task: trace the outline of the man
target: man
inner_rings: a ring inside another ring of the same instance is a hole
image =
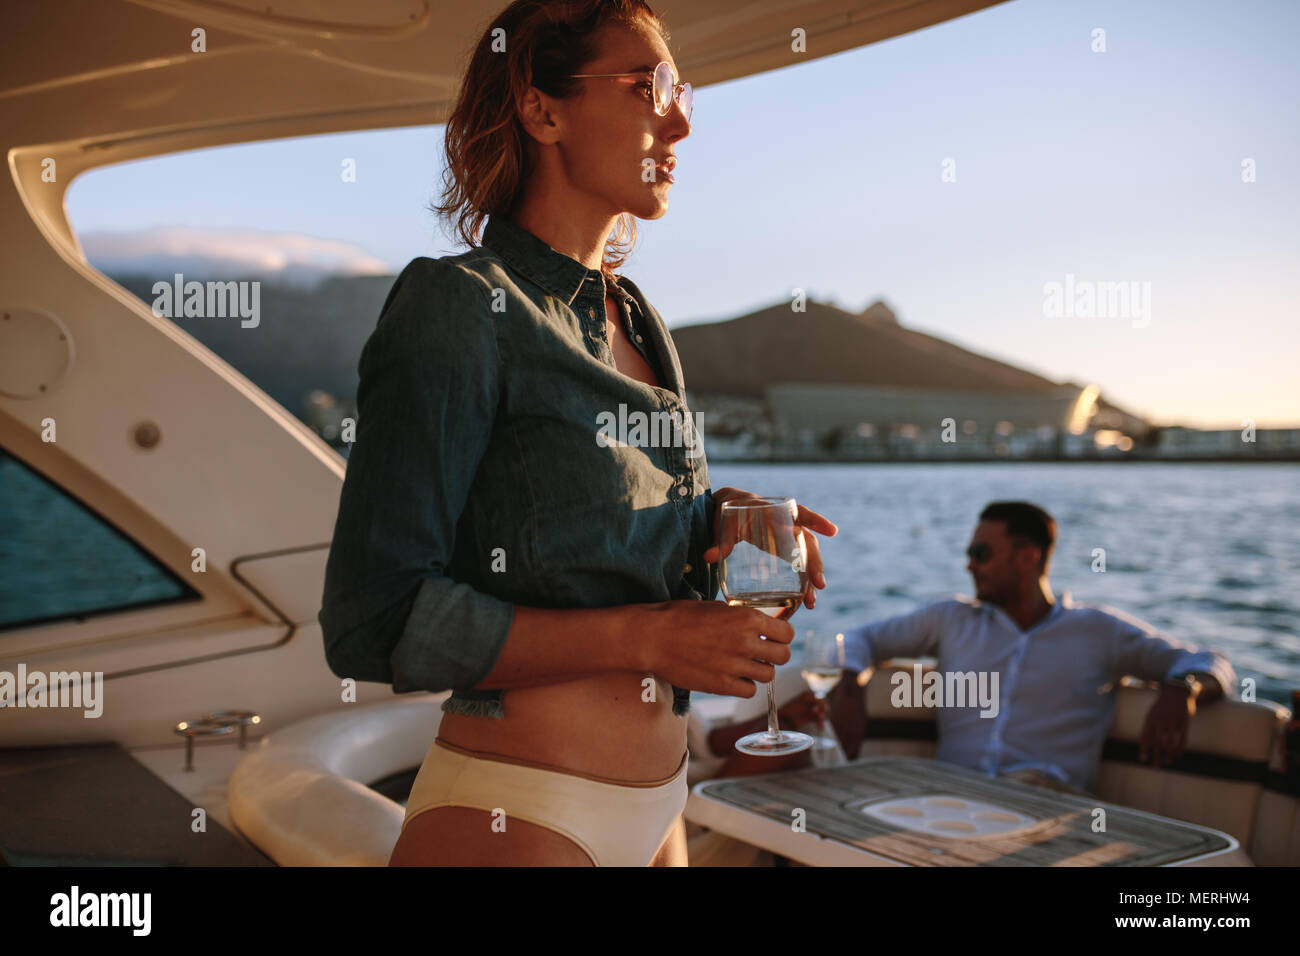
[[[832,704],[832,719],[851,759],[856,754],[865,729],[863,690],[856,676],[876,663],[895,657],[936,656],[940,675],[982,671],[997,706],[945,701],[939,709],[937,759],[1075,792],[1094,790],[1100,755],[1115,707],[1112,689],[1125,674],[1162,683],[1159,697],[1147,715],[1141,738],[1140,759],[1162,765],[1172,761],[1184,749],[1189,717],[1236,687],[1233,666],[1218,652],[1197,650],[1168,638],[1140,620],[1108,607],[1075,605],[1066,591],[1058,602],[1048,582],[1048,568],[1056,536],[1056,523],[1043,509],[1024,501],[993,502],[983,510],[966,552],[977,598],[960,597],[927,605],[915,611],[846,632],[846,676]]]

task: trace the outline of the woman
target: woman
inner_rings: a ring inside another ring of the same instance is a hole
[[[454,689],[416,782],[390,864],[685,865],[686,741],[689,689],[748,697],[790,656],[791,624],[717,602],[715,526],[722,501],[753,497],[736,489],[709,490],[706,464],[694,440],[677,355],[661,319],[631,280],[613,274],[625,257],[608,257],[606,241],[617,223],[634,238],[630,216],[654,220],[666,212],[674,145],[689,134],[689,89],[677,84],[662,24],[639,0],[548,2],[514,2],[493,21],[473,53],[457,105],[447,122],[448,188],[439,212],[456,222],[469,251],[440,259],[416,258],[399,276],[361,358],[357,433],[345,479],[320,616],[330,668],[339,676],[390,682],[396,691]],[[669,441],[646,441],[640,431],[611,437],[601,422],[634,421],[637,412],[687,426]],[[824,580],[815,541],[810,540],[808,607]],[[801,508],[802,527],[834,535],[834,524]],[[669,88],[654,92],[654,70],[667,61]]]

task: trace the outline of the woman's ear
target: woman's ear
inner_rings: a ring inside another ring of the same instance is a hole
[[[558,141],[560,129],[552,113],[552,100],[536,88],[530,86],[517,102],[517,110],[521,125],[531,138],[542,145],[550,145]]]

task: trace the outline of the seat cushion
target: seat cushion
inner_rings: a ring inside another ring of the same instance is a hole
[[[402,805],[371,789],[367,784],[421,764],[438,731],[443,695],[419,693],[376,704],[344,704],[333,711],[291,724],[264,737],[257,748],[238,764],[229,782],[228,800],[232,821],[252,843],[278,864],[288,866],[385,866],[400,833],[405,813]]]

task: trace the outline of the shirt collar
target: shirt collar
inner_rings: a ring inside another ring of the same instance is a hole
[[[1071,591],[1065,590],[1057,594],[1048,613],[1030,630],[1035,630],[1043,626],[1065,611],[1075,607]],[[998,605],[976,600],[985,613],[991,615],[996,614],[1000,615],[1014,626],[1018,626]]]
[[[605,283],[601,270],[591,270],[580,262],[555,250],[535,235],[501,216],[491,214],[483,231],[482,244],[497,252],[508,264],[544,289],[560,298],[568,306],[585,288],[602,290]]]
[[[1030,630],[1036,630],[1044,626],[1066,611],[1074,606],[1071,593],[1067,590],[1056,595],[1048,614]]]

